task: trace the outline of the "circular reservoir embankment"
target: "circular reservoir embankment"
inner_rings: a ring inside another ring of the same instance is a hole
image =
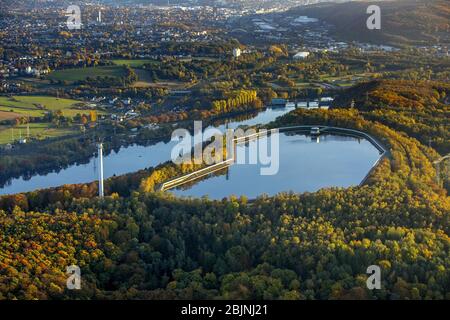
[[[333,187],[344,187],[357,186],[363,181],[385,153],[385,149],[374,139],[365,133],[354,130],[321,126],[321,135],[310,135],[311,126],[299,126],[295,127],[280,128],[279,133],[278,159],[275,154],[271,154],[273,140],[268,136],[259,137],[258,142],[269,146],[265,163],[250,164],[248,160],[251,147],[251,143],[236,145],[236,163],[222,170],[179,186],[169,191],[178,196],[185,196],[200,197],[207,196],[212,199],[220,199],[233,195],[239,196],[244,195],[251,199],[263,194],[272,195],[282,192],[313,192],[322,188]],[[266,167],[279,167],[273,175],[261,175],[261,168]],[[243,164],[239,164],[239,156],[244,156],[247,161]],[[271,159],[268,164],[267,159]],[[278,164],[272,163],[278,161]]]

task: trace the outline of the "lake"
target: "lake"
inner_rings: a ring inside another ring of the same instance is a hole
[[[227,169],[213,175],[169,191],[179,196],[189,196],[198,197],[207,196],[211,199],[220,199],[233,195],[239,196],[244,195],[251,199],[263,194],[272,195],[282,192],[313,192],[326,187],[346,187],[359,185],[380,157],[380,151],[366,139],[334,134],[321,135],[317,139],[303,133],[281,132],[279,136],[279,169],[276,175],[260,175],[261,164],[234,164]],[[248,156],[249,144],[236,147]],[[266,136],[260,139],[270,140]]]

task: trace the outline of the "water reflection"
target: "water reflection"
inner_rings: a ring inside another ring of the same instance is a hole
[[[308,191],[313,192],[325,187],[347,187],[359,184],[370,170],[380,156],[379,151],[367,140],[348,136],[336,135],[322,135],[318,137],[312,137],[304,134],[280,133],[280,164],[278,174],[271,176],[260,176],[260,165],[242,165],[236,164],[206,179],[201,180],[171,191],[180,196],[193,196],[198,197],[207,196],[213,199],[220,199],[232,195],[245,195],[251,199],[263,194],[273,195],[285,191],[304,192]],[[248,145],[239,147],[249,149]]]
[[[124,147],[115,147],[109,153],[104,155],[104,177],[107,178],[117,175],[122,175],[158,165],[169,160],[171,156],[171,151],[173,147],[177,142],[165,141],[160,142],[147,145],[131,145]],[[97,179],[97,170],[95,166],[98,160],[95,156],[87,160],[70,165],[61,170],[57,170],[43,174],[24,177],[13,179],[2,188],[0,190],[0,194],[11,194],[30,191],[43,188],[54,187],[66,184],[84,183],[93,181]],[[293,106],[284,108],[269,108],[257,113],[243,115],[236,118],[228,119],[221,119],[214,122],[209,128],[217,128],[224,132],[228,128],[234,129],[242,125],[249,125],[266,124],[287,113],[293,110]]]

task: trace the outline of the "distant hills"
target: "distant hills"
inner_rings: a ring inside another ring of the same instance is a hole
[[[395,45],[413,45],[450,44],[450,1],[444,0],[419,1],[415,0],[398,0],[396,1],[362,1],[342,3],[323,3],[315,5],[298,7],[290,10],[288,14],[305,15],[323,20],[331,24],[335,27],[332,32],[336,37],[345,40]],[[379,5],[381,9],[381,30],[370,30],[366,28],[366,22],[369,15],[365,12],[370,3]]]

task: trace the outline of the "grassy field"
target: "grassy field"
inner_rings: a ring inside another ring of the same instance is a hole
[[[123,67],[118,65],[112,66],[106,66],[94,67],[82,68],[70,69],[54,71],[48,75],[48,79],[55,80],[73,82],[77,81],[84,80],[88,77],[94,78],[100,76],[121,77],[125,75],[125,71]]]
[[[157,61],[149,59],[115,59],[111,61],[111,62],[118,66],[126,65],[130,67],[134,70],[138,77],[138,81],[137,81],[131,86],[138,88],[143,88],[150,87],[153,85],[151,77],[149,71],[141,68],[144,64],[151,64],[158,63]]]
[[[150,75],[149,71],[142,69],[134,69],[134,70],[138,77],[138,81],[137,81],[131,86],[136,87],[151,87],[152,85],[152,79]]]
[[[75,133],[76,130],[68,128],[51,128],[49,123],[31,123],[29,129],[30,133],[30,137],[34,138],[43,139],[49,137],[57,137]],[[17,142],[20,136],[25,137],[27,136],[27,125],[16,126],[12,131],[12,127],[0,126],[0,144],[4,144],[11,143],[13,137]]]
[[[100,76],[120,77],[126,74],[123,65],[126,65],[134,69],[139,79],[131,86],[136,87],[141,87],[167,86],[171,88],[183,88],[184,84],[180,83],[169,82],[165,83],[154,83],[148,71],[141,68],[144,64],[156,64],[161,62],[149,59],[115,59],[110,61],[115,64],[112,66],[107,66],[83,68],[61,70],[55,71],[48,75],[47,80],[67,81],[71,83],[82,80],[85,80],[88,76],[93,78]]]
[[[331,83],[333,82],[338,83],[355,83],[363,81],[368,81],[375,78],[381,77],[383,75],[380,73],[376,73],[360,72],[362,73],[357,73],[349,75],[337,76],[331,76],[327,75],[325,76],[321,76],[320,79],[322,81],[327,81]]]
[[[52,111],[61,110],[64,116],[74,116],[79,113],[88,113],[88,110],[83,110],[73,109],[77,103],[81,103],[81,101],[69,99],[65,99],[47,96],[14,96],[12,97],[0,97],[0,120],[14,118],[18,115],[27,116],[43,116],[46,111]]]
[[[162,81],[154,82],[148,70],[138,68],[134,68],[134,70],[138,77],[138,81],[132,84],[132,87],[140,88],[161,87],[165,87],[171,89],[182,89],[186,87],[186,83],[182,82],[174,81]]]
[[[157,61],[149,59],[115,59],[111,61],[115,64],[115,65],[120,66],[126,65],[133,68],[141,68],[144,64],[157,63],[159,63]]]

